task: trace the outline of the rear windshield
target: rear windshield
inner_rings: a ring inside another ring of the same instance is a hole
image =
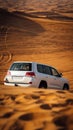
[[[32,69],[32,64],[30,63],[14,63],[14,65],[13,63],[10,69],[10,70],[21,71],[31,71]]]

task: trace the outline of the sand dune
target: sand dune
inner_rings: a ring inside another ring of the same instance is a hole
[[[73,87],[73,64],[72,60],[73,54],[73,22],[64,21],[56,20],[52,20],[41,18],[34,18],[30,17],[30,13],[28,16],[26,12],[9,12],[5,10],[1,9],[0,10],[0,16],[1,14],[0,21],[0,63],[1,67],[0,72],[0,82],[3,83],[3,80],[7,70],[13,61],[19,60],[34,61],[45,63],[53,66],[58,69],[58,70],[63,72],[64,76],[68,78],[70,81],[70,85],[72,89]]]
[[[59,129],[68,130],[73,130],[73,96],[73,91],[71,90],[70,92],[53,90],[49,90],[30,88],[24,88],[16,87],[18,88],[12,87],[5,87],[0,85],[0,130],[17,130],[15,129],[22,130],[43,130],[48,130],[48,128],[54,130],[61,130]]]
[[[67,0],[45,0],[47,1],[42,0],[36,3],[36,0],[19,1],[15,1],[5,0],[7,1],[0,0],[0,7],[8,8],[8,10],[4,9],[0,9],[0,126],[0,130],[51,130],[73,130],[73,7],[73,1]],[[34,61],[43,63],[51,65],[58,69],[61,72],[63,72],[63,75],[69,79],[70,83],[70,91],[48,90],[34,88],[30,88],[14,87],[1,85],[3,82],[4,77],[10,65],[15,61],[23,61]]]
[[[9,9],[22,10],[36,11],[37,10],[46,10],[44,11],[48,10],[52,10],[60,12],[66,12],[66,11],[70,13],[71,12],[73,11],[73,7],[72,9],[73,5],[73,1],[67,0],[52,0],[54,1],[50,0],[45,0],[47,1],[42,0],[38,1],[40,0],[30,0],[32,1],[28,0],[24,0],[20,1],[21,0],[16,1],[12,0],[14,1],[9,0],[3,1],[4,0],[0,0],[0,7],[4,7],[5,9],[5,7]]]
[[[2,28],[1,32],[2,30],[1,34],[4,35],[7,30],[7,28],[13,28],[23,32],[24,34],[25,32],[29,34],[29,32],[31,36],[32,35],[34,31],[35,35],[37,35],[36,32],[39,33],[39,32],[43,32],[44,30],[42,26],[36,22],[32,20],[28,19],[30,18],[25,17],[26,16],[28,16],[24,14],[24,18],[23,16],[22,18],[21,15],[16,15],[16,13],[12,12],[14,13],[11,13],[5,10],[1,9],[0,14],[1,18],[0,16],[0,26],[2,26]],[[4,32],[3,30],[4,28]]]

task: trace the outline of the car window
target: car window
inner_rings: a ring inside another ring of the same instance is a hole
[[[15,63],[11,66],[10,70],[23,71],[31,71],[32,67],[31,69],[31,63]]]
[[[52,68],[51,67],[52,75],[55,76],[59,76],[59,74],[56,69]]]
[[[43,73],[43,66],[39,64],[37,64],[37,68],[38,72]]]
[[[38,64],[37,67],[38,72],[46,74],[51,75],[50,67],[45,65],[42,65]]]
[[[46,74],[51,75],[51,72],[49,67],[45,65],[43,67],[45,75]]]

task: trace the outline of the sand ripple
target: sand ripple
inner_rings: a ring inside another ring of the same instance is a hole
[[[73,130],[73,95],[73,91],[68,91],[70,92],[64,91],[51,90],[47,90],[41,89],[41,90],[33,88],[23,88],[17,87],[19,88],[11,87],[7,87],[1,86],[0,97],[0,130],[28,130],[48,130],[49,128],[53,130],[61,130],[59,129],[66,130]]]

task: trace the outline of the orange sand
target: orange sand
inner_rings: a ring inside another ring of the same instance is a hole
[[[47,129],[57,130],[64,129],[69,130],[73,130],[73,90],[72,90],[68,92],[64,91],[52,90],[48,90],[32,88],[14,87],[8,86],[10,87],[2,86],[0,84],[0,130],[49,130]]]
[[[50,19],[46,18],[35,18],[29,17],[23,13],[18,12],[18,14],[12,13],[7,12],[2,14],[2,20],[0,16],[0,130],[73,130],[73,76],[73,21],[68,19],[67,21],[67,17],[71,17],[72,19],[72,13],[67,13],[68,8],[70,8],[69,4],[67,4],[67,5],[64,9],[60,10],[59,6],[53,5],[49,10],[53,11],[53,6],[58,15],[56,18],[54,11],[53,13],[52,11],[52,15]],[[69,92],[65,91],[53,90],[48,90],[33,88],[14,87],[1,85],[3,82],[4,77],[9,67],[13,62],[18,60],[19,61],[33,61],[40,62],[42,63],[51,65],[58,69],[59,71],[63,72],[63,75],[68,78],[70,82],[70,86],[71,90]],[[62,15],[65,16],[62,20]],[[33,3],[31,3],[31,8],[33,5]],[[38,10],[37,8],[37,13],[39,14]],[[39,7],[40,6],[36,6],[36,8]],[[31,13],[33,12],[35,11],[31,11]],[[26,11],[29,12],[30,14],[30,11]]]

